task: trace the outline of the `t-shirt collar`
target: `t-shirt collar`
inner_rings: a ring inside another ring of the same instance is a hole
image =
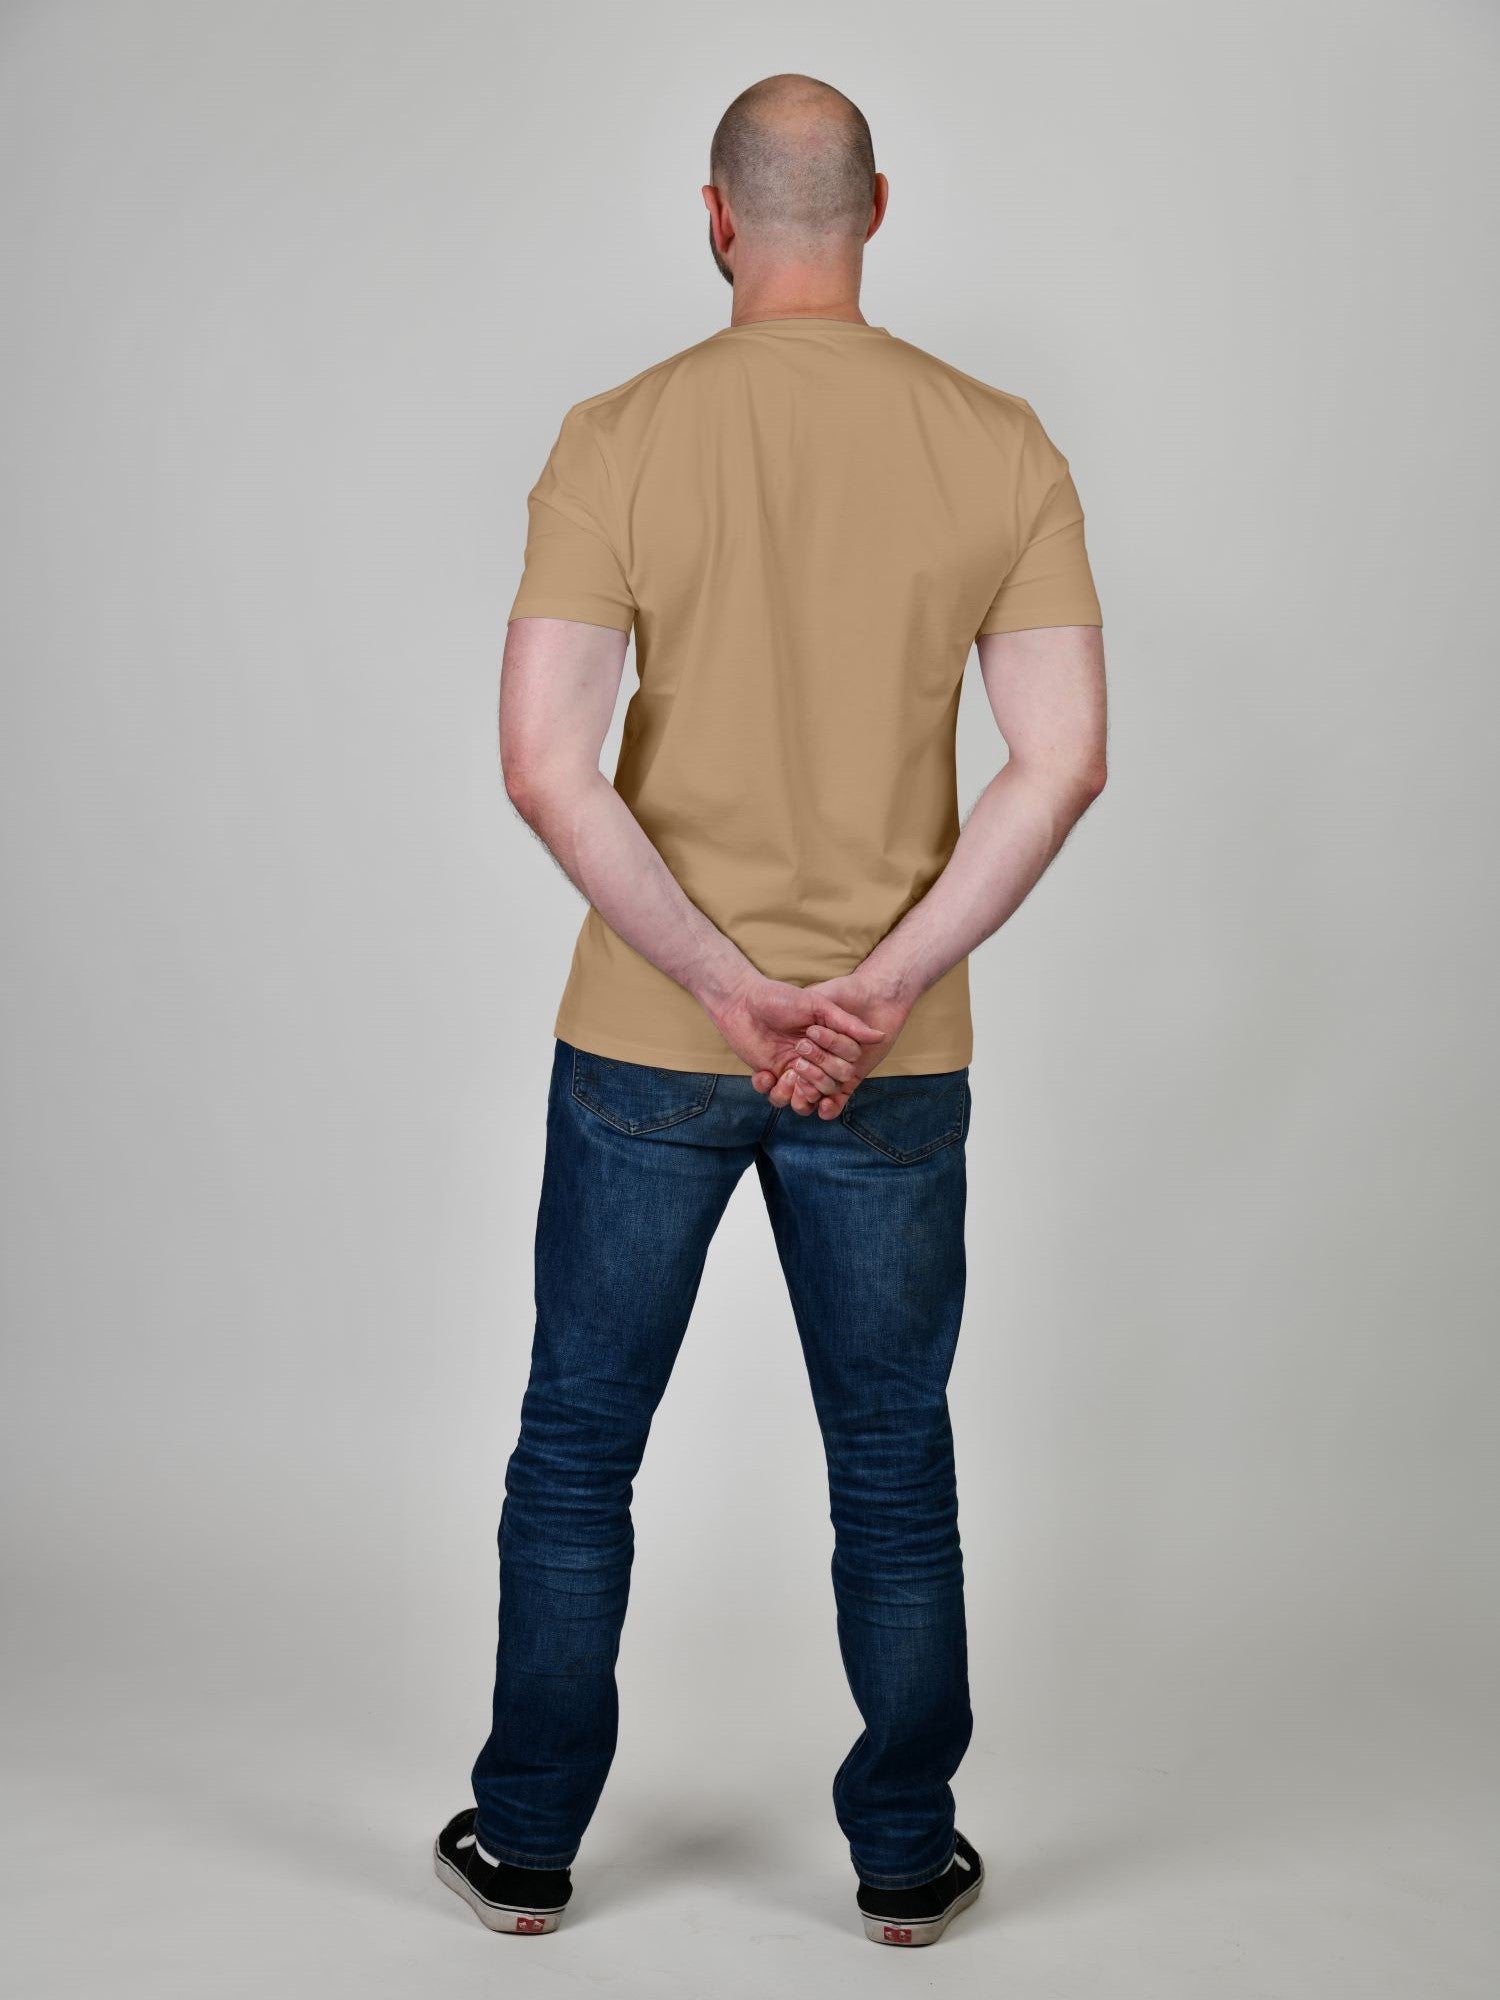
[[[839,318],[811,315],[769,317],[718,328],[713,338],[723,334],[752,332],[761,330],[806,329],[833,330],[848,334],[890,336],[887,328]]]

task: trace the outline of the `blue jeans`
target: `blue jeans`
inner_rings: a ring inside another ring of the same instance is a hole
[[[953,1777],[972,1734],[953,1444],[946,1390],[959,1330],[964,1290],[965,1145],[971,1105],[968,1072],[866,1079],[836,1121],[776,1109],[744,1077],[659,1069],[589,1054],[556,1041],[535,1252],[536,1317],[530,1373],[501,1509],[499,1633],[492,1729],[473,1770],[479,1840],[490,1855],[537,1868],[569,1865],[598,1802],[618,1740],[616,1665],[634,1550],[630,1500],[651,1425],[689,1321],[710,1241],[740,1175],[755,1164],[795,1315],[825,1450],[834,1541],[831,1566],[842,1660],[864,1727],[833,1777],[833,1806],[859,1877],[876,1886],[907,1888],[942,1873],[954,1853]]]

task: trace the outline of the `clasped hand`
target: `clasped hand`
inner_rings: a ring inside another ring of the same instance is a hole
[[[735,1053],[751,1066],[753,1087],[776,1105],[789,1105],[796,1113],[830,1119],[841,1114],[858,1084],[888,1053],[910,1012],[910,1004],[896,999],[857,972],[804,987],[755,975],[711,1011],[717,1027]]]

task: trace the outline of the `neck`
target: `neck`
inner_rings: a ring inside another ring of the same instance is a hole
[[[731,325],[737,326],[768,318],[816,317],[865,324],[859,301],[862,260],[857,256],[851,261],[758,263],[753,260],[736,261]]]

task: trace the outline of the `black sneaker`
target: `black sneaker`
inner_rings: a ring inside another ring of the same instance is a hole
[[[440,1833],[433,1848],[436,1876],[467,1902],[483,1924],[493,1931],[514,1934],[539,1934],[555,1930],[572,1891],[569,1869],[539,1870],[488,1859],[479,1849],[475,1832],[476,1808],[471,1807],[455,1816]]]
[[[954,1857],[943,1874],[913,1888],[893,1889],[872,1887],[861,1881],[856,1894],[867,1937],[873,1941],[895,1946],[920,1946],[937,1941],[953,1916],[976,1899],[985,1873],[980,1855],[961,1833],[956,1833]]]

